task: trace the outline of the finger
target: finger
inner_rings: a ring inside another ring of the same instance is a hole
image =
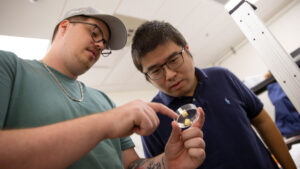
[[[190,139],[200,137],[198,138],[203,138],[203,133],[201,129],[197,127],[191,127],[188,129],[183,131],[182,134],[182,140],[185,141]]]
[[[135,116],[138,118],[135,118],[134,123],[135,126],[134,127],[133,131],[138,134],[144,136],[150,135],[150,134],[154,132],[154,131],[157,127],[159,123],[158,120],[159,122],[158,118],[156,119],[153,117],[151,116],[155,115],[156,117],[156,113],[149,113],[150,110],[148,110],[144,109],[143,112],[145,113],[140,113],[139,115],[141,116]],[[151,111],[153,111],[152,108]]]
[[[156,113],[151,107],[147,105],[145,109],[146,113],[149,117],[153,123],[156,128],[159,124],[160,122],[160,121]]]
[[[158,126],[159,122],[159,120],[156,113],[151,107],[146,104],[144,105],[147,105],[143,107],[143,111],[142,115],[149,120],[149,124],[150,122],[152,126],[150,127],[154,127],[156,128]]]
[[[180,141],[181,137],[181,129],[175,121],[172,121],[171,126],[172,124],[172,131],[168,141],[168,143],[178,143],[176,142]]]
[[[205,147],[205,143],[203,139],[200,137],[196,137],[198,138],[193,138],[186,141],[184,141],[184,145],[186,149],[193,148],[203,148]]]
[[[194,122],[192,126],[195,127],[202,128],[204,124],[205,119],[205,115],[203,109],[200,107],[197,108],[198,111],[197,112],[199,116],[196,122]]]
[[[201,162],[205,159],[206,155],[204,148],[190,148],[188,151],[189,156],[198,160],[195,161]]]
[[[157,127],[157,126],[154,125],[152,121],[151,123],[151,119],[150,121],[149,119],[145,121],[139,125],[134,126],[133,131],[135,133],[142,136],[147,136],[153,133]]]
[[[158,113],[168,116],[173,119],[179,118],[178,117],[178,115],[173,111],[164,105],[159,103],[151,102],[147,104],[156,112],[160,112]]]
[[[140,100],[136,103],[134,104],[139,104],[140,108],[139,110],[141,114],[139,114],[143,117],[140,119],[147,118],[149,123],[150,124],[152,125],[148,127],[153,127],[157,128],[157,127],[159,124],[159,119],[156,113],[153,108],[150,107],[147,103],[148,102],[140,101]],[[145,126],[143,127],[147,127],[149,126]]]

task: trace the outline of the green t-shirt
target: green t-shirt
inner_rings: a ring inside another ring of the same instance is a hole
[[[75,118],[94,113],[106,111],[115,107],[114,103],[103,93],[97,90],[87,87],[82,82],[84,96],[84,100],[81,102],[72,101],[62,90],[54,79],[43,65],[43,64],[37,61],[25,60],[18,58],[15,54],[3,51],[0,51],[0,128],[5,129],[9,129],[33,127],[46,125]],[[84,157],[72,165],[70,168],[87,169],[94,169],[123,168],[123,163],[121,154],[122,150],[135,147],[130,137],[118,139],[107,139],[102,141]],[[66,76],[49,67],[64,87],[67,92],[73,97],[79,99],[81,96],[80,89],[77,81]]]

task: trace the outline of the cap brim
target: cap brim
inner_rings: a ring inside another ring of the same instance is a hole
[[[110,36],[109,45],[110,49],[114,50],[118,50],[123,48],[126,44],[127,40],[127,31],[125,26],[121,20],[111,15],[88,15],[90,16],[101,20],[105,22],[108,26],[110,30]]]

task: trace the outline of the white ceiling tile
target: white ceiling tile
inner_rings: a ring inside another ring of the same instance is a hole
[[[5,35],[36,38],[50,39],[58,18],[60,14],[63,9],[63,4],[66,0],[39,1],[35,3],[31,3],[29,0],[1,0],[0,13],[1,26],[0,29],[0,34]]]
[[[121,2],[116,12],[118,14],[120,14],[134,17],[141,18],[146,20],[150,20],[151,18],[164,1],[165,0],[125,0]]]
[[[217,16],[224,12],[224,8],[219,4],[215,3],[212,1],[202,1],[189,13],[191,14],[187,15],[183,21],[177,27],[187,39],[189,38],[191,39],[195,37],[194,34],[197,33],[204,33],[204,29],[213,21],[214,21]]]
[[[161,7],[159,7],[157,11],[154,14],[151,19],[154,20],[163,20],[169,22],[175,26],[177,25],[185,19],[189,14],[201,1],[197,0],[189,0],[188,3],[186,1],[178,0],[165,0]]]
[[[108,0],[110,1],[104,0],[68,0],[65,2],[67,2],[65,6],[64,11],[65,12],[73,8],[83,7],[87,7],[89,6],[105,12],[106,13],[110,14],[114,14],[118,5],[119,4],[121,0]]]
[[[270,19],[275,14],[285,6],[289,3],[293,1],[294,0],[259,0],[255,5],[257,8],[256,13],[262,20],[266,21]]]
[[[195,34],[194,36],[199,38],[196,39],[194,38],[190,46],[192,53],[198,54],[194,56],[195,64],[201,67],[206,67],[206,65],[209,65],[214,63],[227,53],[230,49],[231,47],[235,46],[239,43],[245,38],[244,36],[236,25],[232,24],[227,24],[224,22],[222,22],[226,24],[220,24],[219,26],[217,23],[211,24],[208,28],[207,26],[207,30],[205,34]],[[210,28],[210,26],[215,26],[214,28]]]

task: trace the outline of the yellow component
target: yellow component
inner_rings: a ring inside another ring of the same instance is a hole
[[[183,110],[182,115],[183,117],[187,117],[188,115],[187,111],[185,110]]]
[[[186,126],[190,126],[191,124],[191,120],[187,118],[188,119],[185,119],[184,125]]]

